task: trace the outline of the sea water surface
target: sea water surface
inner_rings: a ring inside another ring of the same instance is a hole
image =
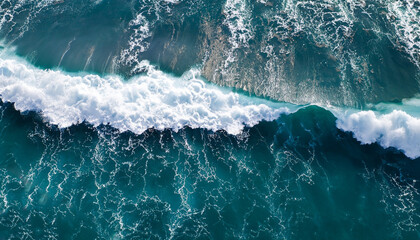
[[[176,0],[112,1],[36,1],[0,0],[0,222],[0,239],[420,239],[420,168],[419,3],[415,1],[297,1],[246,0],[200,1]]]

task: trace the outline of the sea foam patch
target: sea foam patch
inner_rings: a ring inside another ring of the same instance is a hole
[[[3,57],[0,61],[0,96],[5,101],[15,102],[15,108],[22,111],[37,110],[50,122],[61,127],[67,127],[79,122],[86,121],[96,126],[104,123],[108,123],[122,131],[129,130],[136,133],[141,133],[149,128],[163,129],[168,128],[177,130],[185,126],[215,130],[223,129],[232,134],[238,134],[246,126],[253,126],[263,119],[270,120],[278,118],[280,114],[290,112],[289,107],[269,106],[271,102],[262,100],[252,101],[250,97],[243,96],[206,83],[198,77],[198,71],[191,70],[179,78],[174,77],[157,70],[147,62],[143,62],[144,67],[148,69],[146,75],[138,76],[126,82],[118,76],[101,76],[90,74],[71,75],[58,70],[43,70],[33,67],[25,61],[20,59]]]
[[[395,110],[390,113],[379,115],[372,111],[361,111],[338,117],[337,123],[337,127],[345,131],[349,131],[353,132],[355,138],[364,144],[370,144],[376,142],[385,148],[394,147],[404,152],[405,155],[411,158],[416,158],[420,157],[420,119],[412,116],[401,110]]]

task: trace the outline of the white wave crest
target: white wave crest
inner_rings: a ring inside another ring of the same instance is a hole
[[[232,134],[239,134],[244,126],[253,126],[263,119],[270,120],[278,118],[280,114],[290,112],[289,107],[272,107],[263,103],[250,102],[251,98],[227,91],[212,85],[208,84],[196,77],[197,72],[193,70],[189,71],[180,78],[176,78],[155,69],[146,62],[142,63],[148,67],[147,75],[139,76],[127,81],[122,80],[119,76],[111,76],[101,77],[97,75],[70,75],[58,70],[42,70],[31,66],[23,60],[12,58],[0,59],[0,90],[1,98],[5,101],[15,102],[15,108],[21,111],[38,110],[46,119],[60,127],[67,127],[79,122],[87,121],[95,126],[108,123],[122,131],[129,130],[136,133],[141,133],[149,128],[161,129],[170,128],[176,131],[185,126],[215,130],[223,129]]]
[[[239,134],[245,126],[252,126],[263,120],[270,121],[276,119],[282,114],[292,113],[302,107],[290,104],[270,102],[266,100],[244,96],[207,83],[199,78],[199,71],[192,69],[180,77],[175,77],[157,70],[147,62],[143,61],[142,65],[147,74],[126,81],[115,75],[102,76],[90,74],[70,74],[57,70],[41,70],[16,57],[0,57],[0,96],[3,101],[15,102],[15,108],[21,111],[37,110],[50,122],[64,128],[80,122],[86,121],[94,125],[109,124],[123,131],[129,130],[135,133],[141,133],[150,128],[162,130],[167,128],[176,131],[185,126],[210,129],[214,131],[223,129],[232,134]],[[385,148],[394,147],[404,152],[406,156],[414,159],[420,157],[420,120],[418,112],[418,99],[404,100],[401,106],[383,103],[371,107],[377,111],[361,111],[327,107],[337,118],[337,128],[353,132],[354,137],[364,144],[378,143]]]
[[[354,137],[364,144],[370,144],[376,142],[385,148],[394,147],[404,152],[405,155],[411,158],[416,158],[420,157],[420,119],[411,116],[405,112],[400,110],[395,110],[390,113],[381,115],[377,115],[372,111],[364,111],[353,113],[349,115],[339,117],[337,121],[337,127],[345,131],[349,131],[353,132]]]

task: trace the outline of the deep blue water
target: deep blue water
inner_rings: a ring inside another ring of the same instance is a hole
[[[0,0],[0,239],[355,239],[420,239],[420,2],[413,0],[302,1],[298,0],[148,0],[34,1]]]

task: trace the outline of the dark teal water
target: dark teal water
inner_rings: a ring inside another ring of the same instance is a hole
[[[361,146],[351,135],[335,129],[335,119],[328,111],[315,107],[310,107],[272,122],[264,122],[245,130],[239,136],[232,136],[223,131],[214,132],[186,127],[178,132],[149,130],[142,134],[122,133],[105,125],[95,129],[85,123],[61,130],[44,123],[35,113],[21,114],[10,104],[2,104],[1,133],[1,201],[0,235],[5,238],[64,239],[230,239],[242,238],[247,239],[419,239],[418,187],[419,163],[391,150],[383,150],[379,145]]]
[[[413,0],[320,0],[316,1],[286,0],[133,0],[129,1],[107,0],[40,0],[0,0],[0,239],[345,239],[420,239],[420,43],[420,2]],[[317,104],[304,107],[293,104]]]

